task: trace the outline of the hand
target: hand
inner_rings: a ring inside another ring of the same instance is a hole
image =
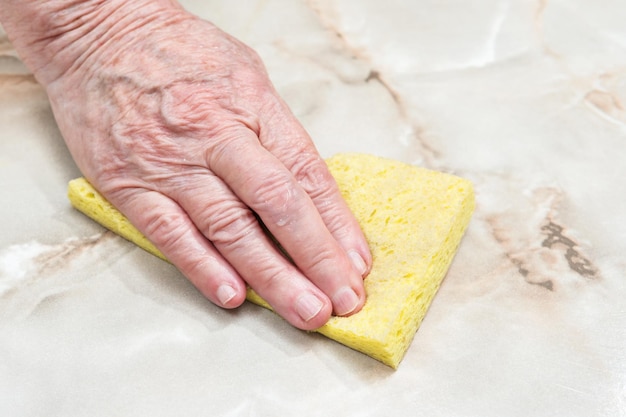
[[[165,256],[211,301],[225,308],[234,308],[244,301],[246,283],[261,295],[277,312],[296,327],[309,330],[323,325],[332,314],[349,315],[360,310],[365,300],[363,281],[372,260],[364,237],[308,135],[273,88],[258,56],[250,49],[207,22],[191,15],[170,1],[152,1],[149,8],[129,1],[102,17],[88,32],[102,35],[76,37],[69,47],[78,52],[65,69],[41,64],[36,75],[45,83],[58,125],[77,164],[89,181],[162,251]],[[283,256],[263,230],[259,218],[293,260],[293,264]]]

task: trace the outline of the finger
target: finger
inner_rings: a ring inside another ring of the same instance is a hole
[[[287,252],[304,275],[309,279],[331,299],[334,313],[338,315],[348,315],[361,309],[365,299],[362,278],[352,265],[343,249],[328,230],[317,209],[308,195],[282,163],[260,145],[257,137],[252,131],[243,128],[229,132],[231,136],[224,145],[215,147],[208,157],[209,167],[232,188],[237,197],[258,214],[267,228]]]
[[[111,195],[111,201],[163,254],[171,262],[180,270],[203,295],[217,305],[226,308],[233,308],[242,304],[245,299],[246,291],[246,284],[234,269],[199,231],[179,205],[164,195],[154,191],[129,189]]]
[[[297,270],[279,251],[263,230],[253,212],[218,178],[207,171],[206,175],[186,176],[183,187],[176,187],[175,198],[183,206],[197,226],[253,289],[273,307],[276,312],[296,327],[307,330],[312,330],[324,325],[332,313],[332,304],[325,294]]]
[[[306,191],[318,210],[326,226],[333,236],[348,255],[357,271],[364,277],[371,270],[372,259],[368,244],[362,231],[356,219],[346,203],[339,190],[336,182],[330,173],[326,164],[319,154],[307,132],[292,114],[284,102],[279,100],[273,110],[269,112],[272,117],[266,117],[263,121],[266,128],[262,130],[259,138],[262,144],[290,170],[302,188]]]

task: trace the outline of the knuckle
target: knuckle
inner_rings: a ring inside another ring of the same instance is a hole
[[[302,201],[302,193],[298,188],[296,183],[286,175],[279,173],[267,177],[258,185],[252,197],[251,206],[258,212],[265,222],[270,222],[279,226],[283,226],[289,223],[291,219],[299,213]]]
[[[288,278],[288,274],[279,263],[273,262],[270,260],[266,260],[257,263],[255,274],[254,282],[253,282],[255,290],[264,294],[270,294],[281,291],[287,288],[289,288],[290,282]]]
[[[208,239],[216,245],[223,248],[234,248],[240,246],[254,230],[257,225],[256,219],[251,211],[238,205],[231,205],[221,208],[213,213],[209,218],[205,235]]]
[[[337,252],[335,249],[325,248],[319,248],[313,251],[310,251],[310,256],[299,259],[298,265],[308,276],[315,277],[324,272],[330,270],[335,270],[337,269],[332,267],[336,261],[337,256]]]
[[[228,123],[224,122],[222,126],[221,130],[217,131],[213,138],[210,146],[207,146],[204,152],[204,158],[209,169],[218,171],[223,167],[234,166],[240,156],[249,145],[246,141],[242,139],[241,128],[232,126]]]
[[[185,231],[188,226],[187,221],[183,215],[179,213],[162,213],[154,212],[148,214],[144,227],[145,233],[154,244],[158,247],[166,250],[176,248],[181,242],[185,234]]]
[[[302,188],[314,199],[320,197],[329,196],[338,191],[336,183],[322,158],[317,153],[311,152],[301,152],[296,157],[291,167],[292,173]]]

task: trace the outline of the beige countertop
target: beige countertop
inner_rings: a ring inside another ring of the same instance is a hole
[[[382,416],[626,416],[626,24],[626,2],[488,0],[469,2],[342,0],[186,1],[182,3],[254,47],[262,55],[274,84],[313,137],[324,157],[343,151],[371,153],[466,177],[475,183],[478,206],[460,250],[406,356],[397,371],[319,335],[298,331],[270,312],[248,304],[235,311],[223,311],[202,298],[174,268],[99,227],[70,207],[65,195],[67,181],[80,175],[63,144],[44,92],[22,66],[9,43],[0,36],[0,179],[2,231],[0,238],[0,416],[192,415],[197,416]]]

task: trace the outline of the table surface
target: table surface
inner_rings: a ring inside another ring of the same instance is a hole
[[[624,2],[489,0],[470,2],[342,0],[186,1],[182,4],[254,47],[262,55],[274,84],[326,156],[342,151],[371,153],[466,177],[476,184],[477,209],[456,258],[406,356],[397,371],[319,335],[298,331],[270,312],[248,304],[234,311],[224,311],[205,301],[174,268],[99,227],[69,206],[65,193],[67,180],[80,175],[64,145],[44,92],[20,62],[10,44],[0,35],[0,177],[2,232],[0,236],[0,414],[4,416],[115,415],[273,416],[277,415],[512,416],[625,416],[626,410],[626,6]]]

